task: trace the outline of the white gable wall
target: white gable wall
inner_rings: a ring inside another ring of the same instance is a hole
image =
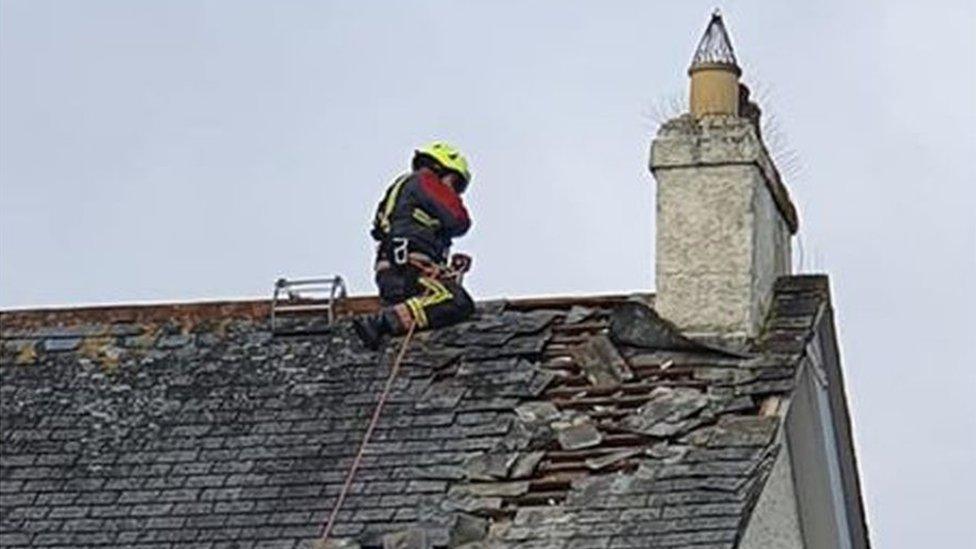
[[[743,549],[804,549],[800,528],[792,471],[787,443],[781,432],[780,441],[782,445],[764,489],[757,503],[739,547]]]

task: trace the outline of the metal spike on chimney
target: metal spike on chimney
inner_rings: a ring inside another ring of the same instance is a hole
[[[717,8],[713,13],[710,21],[698,45],[693,58],[690,70],[706,66],[723,65],[734,66],[738,72],[738,65],[731,42],[720,12]]]

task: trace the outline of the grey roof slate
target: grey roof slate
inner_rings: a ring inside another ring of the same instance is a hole
[[[612,313],[621,300],[581,303],[570,298],[543,307],[520,305],[482,307],[472,322],[415,337],[334,532],[364,546],[415,547],[421,540],[434,546],[499,547],[734,547],[776,456],[780,418],[762,403],[789,393],[816,314],[829,300],[825,278],[795,276],[779,280],[766,330],[750,352],[740,357],[688,342],[631,305]],[[390,368],[394,346],[379,354],[362,349],[344,322],[327,335],[274,337],[264,316],[195,318],[191,321],[96,323],[56,327],[56,313],[40,325],[19,322],[17,313],[3,313],[0,401],[0,546],[310,547],[336,498]],[[622,310],[630,312],[624,335],[610,331],[611,316],[619,325]],[[659,349],[645,342],[669,341]]]

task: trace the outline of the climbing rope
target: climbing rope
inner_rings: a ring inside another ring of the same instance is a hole
[[[411,322],[391,369],[384,388],[380,396],[360,445],[357,453],[346,476],[345,482],[339,494],[335,504],[327,520],[319,530],[319,539],[327,540],[332,531],[339,512],[347,496],[364,455],[365,449],[371,438],[391,390],[407,348],[415,330],[417,322]]]

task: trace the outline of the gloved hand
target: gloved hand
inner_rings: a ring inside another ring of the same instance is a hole
[[[473,261],[472,257],[466,254],[460,253],[451,254],[449,266],[457,283],[462,283],[463,275],[469,271],[472,265]]]

